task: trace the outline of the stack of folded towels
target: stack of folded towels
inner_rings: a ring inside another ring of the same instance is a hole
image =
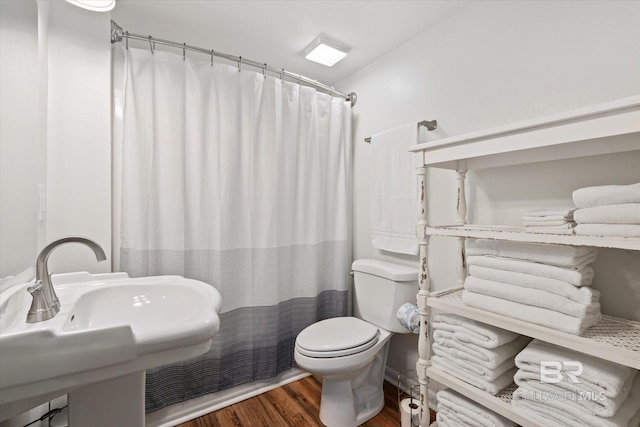
[[[462,296],[464,303],[470,306],[577,335],[583,333],[585,329],[599,322],[601,318],[599,291],[589,288],[595,272],[589,265],[596,260],[596,248],[544,244],[468,239],[466,249],[468,272]]]
[[[523,222],[528,232],[552,234],[563,234],[570,235],[574,233],[574,228],[576,224],[573,217],[574,208],[569,209],[554,210],[544,209],[525,212],[523,218]]]
[[[514,359],[515,355],[525,347],[531,339],[519,335],[515,333],[451,314],[438,314],[432,317],[433,337],[432,349],[434,354],[431,359],[432,365],[472,385],[493,395],[512,383],[516,369]]]
[[[514,378],[518,388],[513,394],[512,405],[524,409],[531,418],[548,427],[640,427],[640,375],[637,370],[537,340],[533,340],[516,358],[516,364],[519,369]],[[541,365],[544,362],[555,369],[550,375],[541,376]]]
[[[628,185],[610,185],[582,188],[574,191],[572,195],[574,202],[578,209],[574,213],[574,218],[577,224],[575,231],[578,235],[612,236],[619,237],[640,237],[640,183]]]
[[[459,427],[463,426],[484,427],[516,427],[515,423],[478,404],[450,389],[440,391],[436,394],[437,400],[437,411],[436,418],[438,427]]]

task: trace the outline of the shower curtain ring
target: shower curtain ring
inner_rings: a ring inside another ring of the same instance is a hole
[[[263,73],[263,77],[266,78],[267,67],[267,63],[264,63]]]
[[[242,64],[242,56],[240,56],[238,62],[238,69],[240,73],[242,70],[241,66]]]
[[[281,74],[281,80],[284,84],[285,74],[285,70],[283,67]]]
[[[150,47],[151,53],[154,54],[154,46],[152,42],[152,36],[150,35],[148,36]]]
[[[213,49],[211,51],[211,67],[213,67],[214,63],[214,55],[215,53]]]
[[[186,43],[183,43],[183,61],[187,60],[186,59]]]
[[[125,44],[127,51],[129,48],[129,43],[128,45],[129,39],[129,35],[128,31],[125,31]]]

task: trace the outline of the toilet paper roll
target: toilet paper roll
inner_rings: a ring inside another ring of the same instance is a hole
[[[404,303],[398,310],[396,316],[400,323],[407,329],[413,333],[419,333],[420,320],[418,307],[414,305],[409,303]]]
[[[400,407],[401,423],[401,427],[414,427],[420,425],[420,408],[418,400],[409,398],[406,398],[401,400]]]

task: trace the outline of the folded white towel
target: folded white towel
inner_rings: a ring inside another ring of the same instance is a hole
[[[560,226],[536,227],[538,226],[527,226],[525,230],[527,232],[533,233],[548,234],[573,235],[574,231],[575,223],[571,222]]]
[[[571,395],[565,396],[565,400],[560,399],[556,396],[550,396],[542,394],[520,387],[513,393],[512,405],[526,412],[527,416],[547,427],[640,427],[640,375],[637,375],[629,395],[613,417],[605,417],[595,416],[587,413],[582,406],[576,405],[571,399]]]
[[[528,227],[532,226],[535,227],[561,227],[565,225],[569,225],[573,226],[575,222],[571,221],[567,221],[562,219],[556,220],[551,220],[543,219],[545,220],[533,219],[529,219],[525,217],[523,220],[523,224]]]
[[[586,266],[581,269],[559,267],[550,265],[514,259],[489,256],[467,256],[467,264],[481,266],[509,272],[516,272],[536,276],[544,277],[560,281],[569,283],[575,286],[589,286],[594,278],[594,271],[592,267]],[[499,279],[495,279],[499,281],[504,281]]]
[[[632,368],[598,358],[536,339],[528,344],[516,357],[516,364],[520,369],[540,374],[540,368],[541,362],[557,361],[561,362],[570,361],[579,361],[582,365],[583,371],[578,378],[582,387],[589,387],[589,390],[598,393],[603,392],[606,397],[617,397],[621,392],[629,376],[635,375],[637,371]],[[572,366],[568,366],[564,372],[570,373],[576,369]]]
[[[371,198],[372,230],[372,241],[373,247],[388,251],[414,255],[418,254],[418,246],[415,237],[415,205],[416,185],[415,172],[412,153],[407,152],[409,147],[418,143],[418,128],[415,122],[381,133],[372,135],[371,147],[372,167]]]
[[[539,307],[554,311],[578,318],[582,318],[593,315],[596,311],[600,313],[599,294],[593,294],[592,299],[586,303],[577,302],[559,295],[542,290],[482,279],[472,276],[468,276],[464,282],[464,286],[466,290],[480,294],[487,295],[531,306]]]
[[[433,332],[434,341],[432,345],[434,352],[443,355],[477,364],[488,369],[495,369],[505,361],[514,358],[516,354],[522,350],[530,341],[529,337],[520,336],[513,341],[493,349],[488,349],[469,343],[462,343],[456,340],[453,333],[447,331],[435,329]]]
[[[500,282],[520,287],[544,291],[582,304],[589,304],[595,301],[599,301],[600,296],[600,292],[587,286],[577,287],[569,283],[554,279],[523,273],[513,272],[475,265],[469,265],[468,269],[470,277],[481,279],[492,282]]]
[[[432,316],[431,320],[431,324],[434,329],[447,331],[453,333],[453,337],[458,341],[462,343],[471,343],[484,348],[492,349],[512,341],[521,336],[516,333],[452,314],[444,313]]]
[[[575,228],[575,234],[580,235],[614,237],[640,237],[640,225],[636,224],[578,224]]]
[[[524,212],[523,218],[529,217],[548,218],[558,219],[573,220],[573,213],[575,210],[575,208],[569,208],[565,209],[541,209]]]
[[[583,266],[595,261],[597,252],[595,248],[580,246],[569,246],[550,244],[527,243],[481,239],[475,240],[471,239],[467,239],[467,245],[466,254],[470,256],[481,255],[488,255],[525,260],[563,267],[572,267]]]
[[[507,371],[494,380],[488,381],[480,377],[471,374],[461,369],[456,365],[452,363],[447,359],[441,357],[433,356],[431,360],[432,366],[433,366],[446,372],[457,378],[470,384],[481,390],[485,391],[493,395],[498,394],[501,390],[509,385],[513,382],[513,376],[517,370],[515,367]]]
[[[462,294],[463,301],[466,305],[520,320],[532,323],[571,334],[580,335],[589,327],[598,323],[601,319],[601,314],[599,311],[584,318],[579,318],[571,316],[551,310],[518,303],[503,299],[464,290]]]
[[[636,375],[629,376],[622,388],[620,393],[615,397],[605,397],[601,392],[595,391],[590,387],[584,386],[582,382],[574,383],[571,381],[564,380],[557,384],[541,381],[540,372],[532,372],[519,369],[514,376],[514,382],[525,389],[530,391],[534,391],[545,395],[554,396],[559,399],[567,396],[571,396],[571,400],[574,404],[582,406],[583,410],[587,411],[592,415],[607,417],[613,416],[629,395],[632,385]]]
[[[479,363],[453,357],[449,352],[442,350],[443,346],[439,345],[435,345],[433,348],[434,355],[431,357],[436,357],[446,359],[450,363],[455,364],[460,369],[470,375],[474,375],[487,381],[492,381],[496,379],[505,372],[515,367],[514,356],[510,357],[495,368],[488,368]]]
[[[640,203],[625,203],[627,204],[607,205],[578,209],[575,213],[575,221],[578,223],[616,224],[640,224]]]
[[[437,413],[446,415],[456,422],[453,426],[456,427],[465,426],[476,427],[516,427],[515,423],[509,420],[450,389],[441,390],[436,394],[437,402]]]
[[[608,205],[630,203],[640,203],[640,183],[626,185],[610,185],[587,187],[575,190],[572,194],[573,200],[576,207],[581,208]]]

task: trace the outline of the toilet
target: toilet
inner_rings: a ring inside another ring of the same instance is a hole
[[[418,273],[417,269],[384,261],[361,259],[352,264],[354,275],[353,309],[354,317],[342,317],[326,319],[313,324],[302,330],[296,338],[294,356],[299,367],[322,378],[322,392],[320,408],[320,419],[327,427],[356,427],[378,414],[384,406],[383,383],[389,340],[394,333],[410,333],[397,319],[396,312],[401,305],[408,302],[415,303],[416,298]]]

